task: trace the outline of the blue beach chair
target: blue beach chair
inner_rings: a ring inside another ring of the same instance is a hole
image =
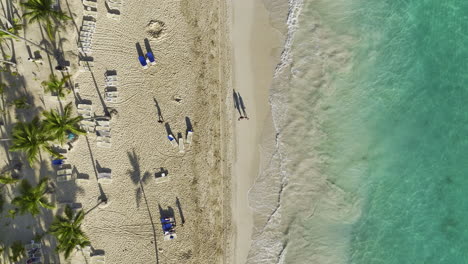
[[[147,58],[149,63],[152,65],[155,65],[156,64],[154,56],[151,52],[148,52],[146,55]]]
[[[168,217],[164,218],[161,218],[160,220],[161,222],[164,235],[164,240],[172,240],[176,238],[177,236],[175,230],[175,219],[172,217]]]
[[[64,164],[64,160],[62,159],[55,159],[57,160],[52,160],[52,165],[59,166]]]
[[[142,65],[143,69],[147,69],[148,67],[147,62],[144,56],[139,56],[139,60],[141,65]]]

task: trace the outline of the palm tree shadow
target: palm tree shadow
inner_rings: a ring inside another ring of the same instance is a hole
[[[142,173],[139,162],[139,158],[135,152],[135,149],[131,152],[127,152],[128,157],[130,161],[132,168],[127,172],[129,175],[134,185],[136,185],[136,195],[137,205],[139,208],[139,201],[142,197],[144,201],[147,208],[148,213],[152,228],[154,241],[156,261],[157,264],[159,261],[157,243],[156,230],[152,215],[149,207],[147,199],[145,194],[144,187],[143,183],[144,183],[151,177],[151,173],[147,172]]]

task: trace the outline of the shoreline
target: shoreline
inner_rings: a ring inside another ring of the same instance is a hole
[[[270,22],[270,12],[262,2],[243,0],[233,2],[232,40],[233,62],[233,88],[242,97],[246,107],[249,120],[236,121],[239,114],[234,108],[235,160],[233,165],[232,198],[233,244],[233,263],[246,263],[252,241],[252,235],[254,231],[254,213],[249,204],[249,192],[260,172],[261,160],[261,146],[264,142],[263,138],[270,138],[274,131],[269,101],[270,89],[273,79],[274,71],[279,60],[283,44],[284,36],[281,32],[273,27]]]

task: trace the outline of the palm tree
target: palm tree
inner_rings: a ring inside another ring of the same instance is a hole
[[[46,118],[43,122],[44,129],[48,131],[52,136],[53,138],[58,140],[62,145],[66,141],[68,133],[70,132],[77,135],[83,135],[87,132],[81,129],[80,129],[78,124],[83,118],[80,116],[75,117],[71,117],[72,111],[72,104],[70,103],[65,106],[65,107],[61,116],[56,110],[46,111],[43,112],[43,116]]]
[[[10,151],[21,151],[26,153],[30,165],[36,161],[41,149],[46,151],[50,154],[58,158],[62,158],[64,157],[52,149],[48,142],[53,140],[53,138],[48,131],[45,130],[40,122],[38,117],[36,117],[29,123],[18,122],[13,128],[12,135],[12,140],[13,144],[10,148]]]
[[[73,211],[68,205],[65,209],[65,217],[57,215],[55,220],[52,224],[49,231],[52,234],[57,238],[58,242],[57,251],[64,253],[65,258],[68,258],[72,252],[77,246],[84,247],[90,245],[90,243],[86,235],[81,229],[81,225],[85,215],[82,210],[78,212],[74,217],[73,215]]]
[[[49,81],[44,81],[41,83],[44,88],[45,92],[49,92],[52,94],[56,94],[57,97],[58,95],[58,99],[63,98],[67,95],[66,94],[70,93],[70,90],[66,89],[65,90],[65,85],[70,78],[70,76],[68,75],[64,77],[60,80],[53,74],[51,74],[49,78]]]
[[[7,172],[7,173],[0,175],[0,184],[4,184],[0,187],[0,212],[3,212],[3,207],[5,203],[5,201],[2,190],[6,185],[17,183],[20,180],[11,177],[11,173]]]
[[[14,198],[11,203],[18,207],[20,215],[28,212],[34,216],[40,213],[40,208],[51,209],[56,208],[53,204],[48,202],[48,199],[44,197],[47,190],[48,178],[44,178],[39,181],[38,186],[32,187],[31,184],[26,180],[24,180],[20,183],[19,190],[21,194],[20,196]]]
[[[19,20],[15,19],[13,19],[13,23],[7,20],[7,22],[9,25],[9,27],[5,29],[3,30],[5,31],[0,31],[0,42],[1,42],[5,39],[16,39],[20,38],[17,36],[19,29],[20,31],[23,27]]]
[[[54,2],[53,0],[29,0],[26,2],[20,4],[24,7],[29,11],[23,14],[23,18],[29,18],[29,23],[37,22],[40,24],[45,22],[45,28],[48,35],[51,40],[55,39],[54,38],[54,34],[52,22],[58,23],[62,21],[66,21],[70,19],[65,13],[61,11],[55,10],[53,6]]]

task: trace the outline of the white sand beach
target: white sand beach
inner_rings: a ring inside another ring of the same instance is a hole
[[[8,138],[15,122],[28,121],[43,110],[59,109],[69,102],[75,106],[79,103],[91,103],[94,116],[104,116],[111,108],[119,112],[110,120],[110,147],[99,147],[95,131],[79,137],[70,151],[63,145],[67,164],[72,168],[72,180],[64,182],[57,182],[56,172],[47,153],[42,153],[40,161],[30,168],[22,154],[7,152],[10,142],[4,141],[0,153],[5,167],[17,161],[22,163],[21,177],[35,184],[42,177],[50,177],[49,198],[58,206],[54,211],[44,210],[39,217],[34,218],[27,214],[11,219],[5,216],[0,220],[3,246],[7,247],[14,241],[28,242],[38,235],[44,234],[40,241],[43,245],[44,263],[90,263],[91,257],[85,252],[77,251],[66,261],[55,253],[55,239],[46,232],[55,215],[64,212],[61,203],[78,203],[86,213],[82,228],[89,237],[93,254],[103,254],[107,263],[229,263],[231,244],[231,176],[233,144],[231,68],[228,20],[230,11],[225,1],[170,1],[156,0],[122,1],[118,12],[109,13],[105,1],[96,1],[96,12],[92,9],[86,13],[95,16],[95,28],[91,42],[92,46],[85,56],[79,55],[77,43],[84,12],[82,1],[61,0],[60,9],[73,18],[59,32],[55,47],[42,38],[38,23],[28,24],[19,34],[51,51],[49,56],[42,50],[43,64],[28,61],[28,49],[35,51],[40,49],[23,41],[13,41],[14,50],[4,50],[17,62],[17,76],[2,79],[9,87],[4,96],[4,106],[7,110],[1,137]],[[61,63],[69,64],[73,91],[63,102],[45,93],[40,85],[51,73],[60,74],[52,69],[58,65],[57,54]],[[175,216],[177,237],[174,241],[164,241],[159,217],[168,215]],[[115,102],[105,102],[105,76],[107,72],[116,73],[118,97]],[[185,142],[187,130],[194,132],[191,145],[185,144],[183,153],[172,147],[167,137],[169,129],[175,137],[182,137]],[[138,61],[138,48],[144,53],[151,49],[157,63],[144,70]],[[32,108],[26,110],[16,109],[5,104],[24,95]],[[23,12],[21,7],[8,5],[4,2],[5,16],[19,18]],[[7,202],[18,194],[14,186],[7,186],[4,191]],[[78,65],[79,57],[91,62],[91,71],[83,71]],[[99,172],[111,172],[111,181],[97,182]],[[166,171],[167,177],[161,180],[154,177],[162,169]],[[156,100],[165,122],[159,124]],[[99,204],[99,198],[108,197],[108,204]],[[7,249],[3,254],[4,260],[9,253]],[[256,122],[253,116],[249,123]],[[5,213],[10,207],[6,204]]]
[[[233,89],[244,102],[249,119],[242,119],[235,122],[235,161],[233,177],[233,221],[234,229],[233,234],[235,242],[233,255],[234,263],[246,263],[251,244],[254,226],[254,214],[249,203],[249,191],[261,169],[262,143],[274,145],[274,132],[269,101],[270,88],[275,68],[278,62],[284,39],[283,33],[272,26],[271,13],[262,1],[238,0],[233,3],[233,28],[232,32],[233,40],[234,82]],[[233,115],[237,120],[242,112],[234,111]],[[281,20],[281,17],[275,18]]]

